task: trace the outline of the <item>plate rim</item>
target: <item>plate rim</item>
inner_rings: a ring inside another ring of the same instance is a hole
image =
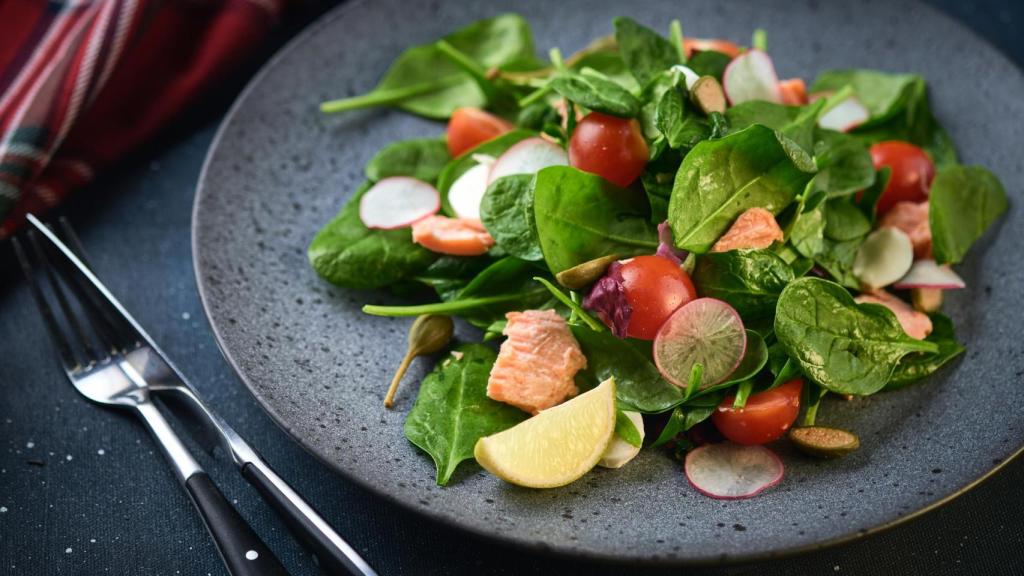
[[[539,554],[568,558],[578,558],[620,565],[628,564],[656,567],[705,566],[723,566],[790,558],[859,541],[909,523],[949,503],[988,480],[1024,453],[1024,444],[1019,446],[998,463],[981,475],[939,499],[884,523],[818,542],[755,553],[692,558],[674,556],[636,558],[586,550],[573,550],[507,536],[499,532],[489,532],[444,515],[433,515],[410,504],[339,466],[314,446],[292,432],[291,428],[248,379],[238,362],[225,345],[219,328],[212,318],[207,286],[200,269],[197,236],[200,205],[207,190],[207,175],[224,134],[251,94],[284,58],[348,12],[369,4],[371,0],[349,0],[319,16],[276,51],[247,82],[224,115],[207,149],[197,180],[191,213],[190,237],[193,274],[204,316],[222,356],[261,408],[289,438],[328,469],[364,490],[418,516],[485,540]],[[999,47],[967,25],[926,1],[913,1],[936,18],[944,19],[991,48],[1018,73],[1024,73],[1021,67]]]

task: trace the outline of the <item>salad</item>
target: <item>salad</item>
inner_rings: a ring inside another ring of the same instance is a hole
[[[315,272],[334,285],[363,290],[388,289],[411,300],[404,306],[365,305],[364,313],[413,318],[408,352],[384,400],[391,407],[401,377],[414,357],[447,352],[422,382],[403,428],[410,441],[434,458],[438,484],[447,485],[461,462],[471,459],[506,481],[533,488],[562,487],[599,466],[618,469],[644,449],[663,450],[683,460],[686,477],[698,491],[717,498],[747,498],[782,480],[783,463],[767,445],[784,438],[812,457],[839,457],[860,447],[856,432],[828,425],[826,396],[845,399],[893,391],[926,378],[965,351],[941,310],[944,292],[967,287],[953,268],[1008,207],[1000,180],[983,167],[959,165],[953,142],[931,113],[925,81],[920,76],[855,69],[822,71],[813,81],[777,78],[764,31],[755,31],[749,49],[729,41],[685,38],[677,20],[664,36],[628,18],[615,18],[614,32],[565,57],[554,48],[546,61],[537,58],[527,22],[510,13],[470,24],[437,41],[405,50],[368,94],[322,103],[325,114],[386,105],[448,124],[444,135],[391,143],[365,167],[366,181],[313,240],[307,253]],[[482,342],[451,346],[453,316],[482,329]]]

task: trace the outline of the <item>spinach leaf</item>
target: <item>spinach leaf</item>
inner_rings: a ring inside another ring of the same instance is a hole
[[[998,219],[1008,208],[1006,193],[998,178],[986,169],[979,166],[954,166],[939,171],[932,184],[929,200],[929,223],[931,228],[935,258],[938,263],[958,263],[963,259],[971,245],[983,235],[986,229]]]
[[[628,67],[640,85],[645,85],[657,74],[679,63],[679,51],[666,39],[652,30],[627,17],[617,17],[613,21],[619,52]]]
[[[858,289],[860,284],[852,271],[854,259],[859,248],[871,228],[871,222],[861,209],[854,204],[851,196],[830,199],[811,212],[801,214],[794,226],[790,240],[798,251],[806,257],[813,258],[816,263],[823,268],[839,283],[849,288]]]
[[[831,197],[845,196],[870,187],[875,181],[876,173],[870,153],[864,143],[856,138],[837,132],[821,130],[819,140],[815,146],[815,158],[819,171],[815,178],[815,187],[826,192]]]
[[[543,169],[536,176],[534,188],[534,208],[537,230],[544,258],[553,274],[557,273],[587,261],[610,254],[618,254],[624,257],[653,252],[658,244],[656,228],[649,222],[645,199],[630,190],[619,188],[601,177],[569,167],[556,166]]]
[[[639,114],[640,102],[635,96],[616,82],[595,71],[586,69],[581,72],[568,71],[560,73],[550,81],[551,88],[566,99],[591,110],[625,118],[633,118]]]
[[[913,339],[906,335],[895,316],[889,309],[877,304],[856,304],[846,289],[832,282],[817,278],[806,277],[794,281],[784,289],[778,301],[775,323],[776,336],[789,355],[799,363],[803,373],[828,390],[842,394],[867,395],[881,390],[889,380],[898,362],[911,352],[936,352],[937,344]]]
[[[481,220],[497,245],[513,256],[530,261],[538,261],[543,259],[534,218],[533,195],[533,174],[521,174],[501,177],[489,186],[481,202],[480,211]]]
[[[670,148],[675,149],[687,149],[691,148],[701,141],[708,139],[711,135],[707,120],[700,115],[689,102],[689,98],[684,79],[680,73],[672,71],[673,82],[661,95],[657,102],[655,110],[655,124]]]
[[[850,198],[840,198],[830,200],[825,203],[825,224],[824,233],[825,237],[837,241],[845,241],[859,239],[867,235],[871,229],[871,223],[867,218],[853,203]]]
[[[777,214],[792,202],[796,195],[802,191],[814,170],[813,162],[794,144],[765,126],[753,125],[720,139],[701,142],[686,156],[677,174],[669,206],[669,220],[677,247],[697,253],[705,253],[743,211],[753,207],[761,207]]]
[[[657,224],[666,221],[668,214],[668,207],[674,180],[674,172],[659,172],[648,168],[641,176],[641,180],[649,205],[651,213],[650,222]]]
[[[481,155],[498,157],[509,148],[520,141],[537,135],[533,132],[522,130],[515,130],[484,142],[470,150],[451,160],[443,169],[437,179],[437,188],[441,196],[443,209],[445,213],[451,216],[455,215],[448,201],[448,192],[455,181],[470,169],[479,163],[474,156]]]
[[[686,65],[700,76],[713,76],[721,82],[723,79],[725,69],[732,60],[730,56],[720,52],[709,50],[698,52],[689,58]]]
[[[767,316],[774,313],[777,300],[785,286],[794,279],[793,270],[784,260],[769,250],[738,250],[716,253],[709,253],[698,257],[693,279],[699,294],[723,300],[737,310],[744,319]]]
[[[504,313],[509,310],[535,308],[545,303],[549,297],[548,290],[532,281],[538,270],[531,264],[513,257],[505,257],[495,262],[483,270],[456,294],[444,294],[451,299],[442,302],[416,305],[392,306],[364,305],[363,312],[373,315],[398,317],[428,314],[439,314],[458,315],[476,326],[484,328],[503,318]]]
[[[496,358],[496,352],[478,343],[459,347],[461,358],[450,357],[441,362],[421,383],[416,401],[405,422],[404,433],[409,440],[432,457],[437,469],[437,484],[443,486],[447,484],[458,465],[463,461],[472,458],[475,445],[480,438],[503,431],[526,419],[528,415],[513,407],[487,398],[486,390],[490,372]]]
[[[449,300],[454,299],[470,280],[495,261],[488,256],[465,257],[446,255],[442,255],[423,271],[415,275],[412,279],[433,288],[442,300]]]
[[[598,72],[605,77],[631,92],[639,91],[640,87],[620,54],[616,51],[599,51],[589,53],[576,61],[569,68],[579,72],[584,69]]]
[[[462,107],[482,107],[487,103],[485,95],[472,76],[467,73],[438,47],[436,42],[409,48],[395,60],[375,89],[365,95],[322,103],[321,111],[330,113],[374,106],[397,106],[407,111],[430,118],[445,119],[456,109]],[[442,38],[452,47],[484,68],[513,66],[520,69],[537,65],[532,38],[528,25],[522,17],[514,14],[504,14],[493,18],[477,21]]]
[[[824,235],[825,225],[824,203],[814,209],[797,213],[788,234],[788,240],[796,251],[805,258],[813,259],[825,251],[825,239]]]
[[[814,152],[815,130],[817,119],[826,102],[825,98],[804,106],[790,106],[764,101],[750,101],[728,108],[725,114],[731,131],[738,131],[755,124],[760,124],[778,131],[795,142],[808,153]]]
[[[641,447],[643,440],[639,431],[624,411],[618,410],[616,414],[616,418],[614,434],[629,444],[635,447]]]
[[[661,375],[650,359],[650,354],[646,354],[628,341],[617,338],[608,331],[595,331],[585,326],[571,326],[571,330],[588,361],[588,367],[581,373],[595,384],[613,376],[616,381],[616,391],[618,404],[621,409],[638,411],[644,413],[656,413],[663,412],[683,402],[685,398],[683,390],[663,379]]]
[[[445,139],[441,138],[418,139],[395,142],[385,147],[372,158],[365,168],[366,175],[369,180],[374,181],[393,176],[407,176],[433,184],[450,159]]]
[[[572,325],[577,320],[591,329],[599,332],[607,330],[606,326],[594,317],[577,302],[563,292],[551,282],[541,277],[534,277],[534,280],[542,284],[551,294],[555,299],[567,307],[570,311],[570,317],[569,321]]]
[[[756,331],[747,329],[747,346],[743,357],[737,367],[727,379],[711,389],[727,388],[753,378],[765,367],[769,359],[768,348],[763,337]]]
[[[710,417],[724,398],[724,390],[715,393],[704,395],[690,400],[674,409],[670,415],[667,423],[652,446],[661,446],[672,440],[680,434],[692,428]]]
[[[363,184],[335,217],[316,234],[307,251],[307,256],[314,270],[327,281],[340,286],[358,289],[372,289],[384,287],[415,274],[429,266],[437,258],[436,254],[412,242],[410,228],[391,230],[370,230],[364,226],[359,216],[359,200],[372,185],[368,182]]]
[[[859,198],[855,198],[854,202],[865,215],[873,227],[877,218],[877,203],[887,186],[892,172],[890,167],[883,167],[877,171],[874,183],[869,187],[863,191]]]
[[[918,381],[932,374],[945,364],[965,351],[964,347],[956,340],[952,321],[945,315],[937,313],[930,316],[932,321],[933,331],[927,336],[926,341],[935,343],[938,347],[937,353],[919,353],[911,354],[901,359],[885,389],[890,390],[899,389]]]
[[[849,85],[857,98],[869,112],[870,118],[866,125],[892,117],[905,105],[907,92],[920,77],[910,74],[893,74],[871,70],[857,69],[847,69],[843,70],[830,70],[822,72],[811,87],[810,92],[824,92],[837,91]]]

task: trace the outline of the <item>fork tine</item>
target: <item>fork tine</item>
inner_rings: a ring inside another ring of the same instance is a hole
[[[32,265],[18,238],[12,238],[12,244],[16,256],[34,299],[48,331],[54,342],[63,365],[66,370],[71,371],[78,369],[81,365],[73,352],[69,343],[65,337],[48,303],[40,286],[36,280]]]

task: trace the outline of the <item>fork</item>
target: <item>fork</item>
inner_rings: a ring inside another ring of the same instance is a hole
[[[151,338],[84,263],[84,251],[67,222],[61,218],[62,233],[74,250],[31,214],[27,218],[34,228],[26,236],[66,322],[60,324],[36,279],[29,255],[15,238],[14,247],[46,325],[56,343],[61,362],[70,380],[83,395],[99,403],[131,407],[140,415],[159,440],[179,479],[192,497],[231,572],[240,575],[285,573],[276,559],[220,493],[178,439],[151,400],[150,393],[173,392],[185,399],[206,426],[218,435],[245,479],[252,483],[318,557],[321,567],[330,574],[345,572],[373,576],[377,573],[222,419],[206,403]],[[62,282],[77,299],[77,314],[61,287]],[[89,323],[81,321],[83,312]]]

